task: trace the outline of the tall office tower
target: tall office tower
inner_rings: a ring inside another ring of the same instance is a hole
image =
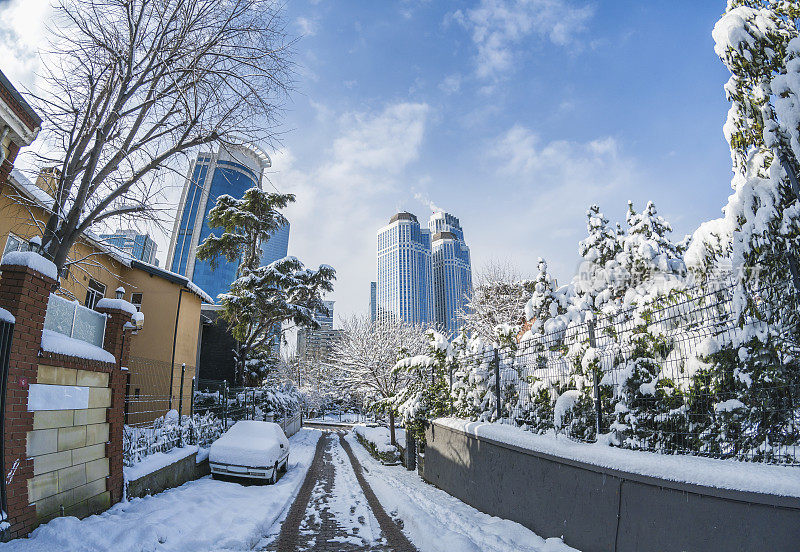
[[[262,266],[266,266],[273,262],[281,259],[287,256],[288,252],[288,247],[290,228],[290,224],[288,223],[273,233],[269,240],[261,244],[262,255],[261,262]]]
[[[400,212],[392,217],[388,225],[377,231],[377,243],[376,319],[380,321],[389,318],[398,318],[410,323],[421,324],[434,324],[433,297],[431,279],[431,243],[429,230],[420,227],[417,217],[407,212]]]
[[[467,306],[472,290],[472,281],[470,251],[464,240],[463,231],[457,218],[445,212],[435,212],[429,219],[429,230],[432,235],[431,239],[433,282],[436,326],[443,332],[455,336],[463,325],[460,316]]]
[[[101,234],[100,239],[109,244],[127,253],[134,258],[150,264],[157,264],[156,256],[157,250],[157,244],[150,238],[149,234],[143,234],[139,233],[134,230],[127,230],[119,229],[112,234]]]
[[[248,188],[261,186],[263,171],[271,165],[269,157],[254,146],[242,146],[235,148],[224,148],[215,153],[200,152],[190,168],[179,206],[169,250],[167,268],[189,278],[213,297],[228,290],[235,278],[239,263],[220,260],[216,269],[212,269],[209,262],[196,259],[196,248],[213,232],[207,223],[208,212],[213,208],[219,195],[227,194],[240,199]],[[221,231],[217,228],[214,233]]]
[[[370,282],[370,318],[373,323],[376,321],[376,309],[377,287],[377,283],[373,281],[374,282]]]
[[[299,328],[297,335],[297,355],[302,361],[309,362],[324,362],[332,352],[337,340],[341,337],[342,331],[333,329],[334,320],[333,315],[333,311],[334,301],[324,301],[325,306],[328,311],[327,313],[319,311],[315,314],[314,318],[320,325],[319,329]]]

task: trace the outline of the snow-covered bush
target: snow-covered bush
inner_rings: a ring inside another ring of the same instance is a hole
[[[365,448],[371,455],[385,464],[395,464],[400,462],[400,453],[398,447],[391,444],[391,440],[389,428],[380,426],[374,427],[358,424],[353,427],[353,432],[356,438]],[[405,443],[405,435],[404,431],[396,428],[398,434],[396,438],[398,442]]]
[[[156,418],[149,427],[123,426],[123,463],[127,466],[131,466],[152,454],[159,452],[167,452],[177,447],[192,444],[204,448],[208,447],[220,436],[223,431],[222,421],[210,413],[196,414],[192,417],[184,415],[180,421],[177,410],[171,410],[162,417]]]
[[[443,335],[430,329],[427,333],[429,339],[428,354],[404,358],[397,362],[393,371],[404,376],[408,382],[407,386],[399,392],[393,401],[407,430],[412,432],[421,443],[425,442],[425,430],[429,420],[450,414],[452,410],[452,403],[449,382],[453,359],[451,346]]]

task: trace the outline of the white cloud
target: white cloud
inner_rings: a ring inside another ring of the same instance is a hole
[[[575,43],[577,35],[583,31],[586,23],[593,15],[595,9],[589,5],[575,6],[568,0],[482,0],[476,8],[464,11],[459,10],[449,15],[446,21],[456,21],[469,31],[478,51],[476,61],[476,72],[478,76],[484,78],[496,76],[512,69],[517,54],[516,49],[530,35],[548,39],[554,44],[561,46],[569,46]]]
[[[430,111],[428,104],[400,102],[388,105],[380,109],[345,113],[334,118],[329,125],[320,127],[319,132],[329,132],[326,145],[318,151],[296,157],[292,150],[284,149],[272,155],[274,171],[269,178],[282,192],[296,193],[297,201],[286,213],[291,223],[290,252],[311,267],[325,262],[337,269],[337,280],[332,298],[337,301],[336,315],[368,311],[369,283],[375,276],[375,232],[387,222],[393,205],[407,194],[408,172],[420,155]]]
[[[40,68],[39,50],[47,45],[47,38],[48,34],[46,26],[53,12],[51,5],[51,0],[9,0],[0,4],[0,47],[5,53],[2,70],[15,86],[32,89],[36,87],[36,75]]]
[[[439,85],[439,89],[443,92],[448,95],[456,93],[460,90],[461,82],[461,75],[457,74],[452,74],[445,77]]]
[[[503,220],[502,224],[489,224],[480,232],[471,232],[475,269],[484,261],[482,254],[500,255],[516,259],[523,271],[532,277],[536,273],[535,261],[538,256],[545,257],[559,278],[571,278],[577,265],[577,244],[585,235],[585,211],[592,203],[598,203],[612,222],[623,218],[628,197],[635,196],[639,170],[634,161],[624,154],[616,138],[607,136],[584,142],[561,140],[545,141],[528,128],[516,124],[488,145],[488,160],[494,173],[493,202],[485,204],[485,219],[492,221]]]
[[[318,32],[319,28],[319,21],[315,19],[311,19],[304,17],[298,17],[295,21],[300,31],[301,35],[308,36],[314,36]]]

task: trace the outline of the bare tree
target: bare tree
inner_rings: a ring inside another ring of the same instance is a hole
[[[389,415],[390,435],[391,443],[396,444],[394,425],[395,410],[391,400],[407,383],[407,376],[394,370],[395,365],[400,358],[422,354],[426,350],[427,340],[424,328],[410,324],[398,319],[378,322],[372,322],[368,316],[355,316],[342,320],[342,336],[334,350],[331,362],[342,371],[344,384],[371,399],[381,408],[385,409]]]
[[[61,0],[57,10],[52,50],[44,60],[46,89],[35,97],[45,119],[46,153],[40,155],[42,163],[55,165],[54,204],[43,233],[42,251],[61,269],[73,244],[89,226],[111,219],[155,220],[165,205],[165,179],[199,146],[229,147],[270,141],[275,137],[276,117],[290,85],[289,49],[279,6],[272,0]]]
[[[518,270],[510,261],[493,260],[484,265],[476,277],[476,284],[467,304],[467,309],[460,315],[464,322],[464,329],[474,336],[480,337],[490,344],[495,337],[495,328],[501,324],[521,324],[525,323],[524,308],[533,293],[535,282],[522,279]]]

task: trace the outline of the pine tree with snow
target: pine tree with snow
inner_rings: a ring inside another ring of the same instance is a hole
[[[332,290],[336,271],[330,266],[322,265],[316,270],[306,269],[296,257],[287,257],[274,262],[266,267],[260,266],[261,246],[279,229],[288,223],[280,210],[296,200],[293,194],[269,193],[255,187],[247,190],[240,200],[228,195],[219,196],[215,205],[208,213],[208,223],[211,228],[222,228],[220,236],[213,233],[197,248],[197,258],[209,261],[214,268],[221,258],[229,262],[239,262],[236,280],[232,283],[228,292],[220,295],[218,301],[222,308],[221,313],[237,343],[235,353],[237,382],[243,382],[248,375],[246,363],[266,347],[272,339],[272,332],[284,322],[316,328],[315,313],[327,311],[321,295]]]
[[[556,283],[547,270],[547,262],[540,257],[538,261],[538,274],[534,281],[534,290],[532,295],[525,307],[525,317],[531,324],[531,333],[544,333],[549,330],[547,321],[566,312],[568,302],[565,296],[558,291]]]
[[[621,242],[622,250],[617,258],[625,271],[629,279],[627,287],[637,287],[640,283],[649,281],[656,275],[662,275],[683,274],[684,268],[681,253],[679,246],[671,241],[668,235],[672,230],[671,225],[662,217],[658,214],[654,202],[648,202],[644,210],[640,213],[636,212],[631,201],[629,201],[626,219],[628,227],[627,231]]]
[[[453,408],[449,384],[449,377],[452,366],[452,349],[446,338],[438,332],[431,330],[427,332],[429,342],[427,354],[404,358],[397,363],[394,369],[396,373],[403,374],[409,381],[408,386],[399,392],[395,398],[394,402],[407,430],[413,434],[418,441],[424,445],[425,441],[425,432],[430,420],[451,414]]]
[[[617,388],[610,402],[613,420],[610,426],[613,444],[626,448],[652,450],[678,450],[683,446],[679,439],[686,433],[683,394],[672,379],[664,376],[662,367],[673,345],[653,327],[650,307],[640,308],[637,318],[641,321],[630,334],[623,337],[622,349],[626,353],[616,361],[619,368]]]
[[[586,302],[586,308],[596,311],[600,310],[605,302],[610,298],[609,286],[613,283],[613,272],[615,268],[615,260],[622,247],[615,231],[608,226],[609,221],[604,216],[597,205],[592,205],[587,211],[587,226],[588,236],[579,243],[578,251],[583,260],[579,272],[574,281],[578,298]]]

